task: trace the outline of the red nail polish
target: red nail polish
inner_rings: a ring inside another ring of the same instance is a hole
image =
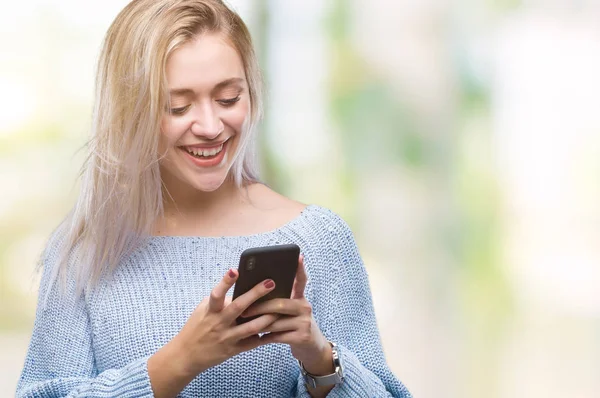
[[[274,287],[275,284],[273,280],[270,279],[264,282],[264,286],[269,289],[273,287]]]
[[[231,268],[228,272],[229,277],[231,278],[235,278],[236,274],[235,273]]]

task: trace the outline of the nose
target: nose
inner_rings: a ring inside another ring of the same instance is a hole
[[[224,125],[218,114],[213,107],[212,104],[207,103],[202,105],[197,106],[192,109],[193,113],[193,121],[191,127],[191,132],[196,135],[204,137],[208,139],[215,139],[224,129]]]

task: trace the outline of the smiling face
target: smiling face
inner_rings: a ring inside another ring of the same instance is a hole
[[[211,34],[202,34],[197,38],[185,44],[173,52],[167,61],[166,74],[170,96],[171,108],[166,110],[161,122],[161,135],[159,145],[160,154],[164,155],[160,162],[162,179],[169,190],[194,189],[198,191],[210,192],[219,188],[225,180],[233,163],[233,158],[240,141],[243,124],[248,115],[250,107],[249,94],[243,64],[236,50],[224,40],[221,35]]]

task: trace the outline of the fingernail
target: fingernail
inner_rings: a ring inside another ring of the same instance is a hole
[[[231,268],[228,272],[229,277],[234,278],[235,278],[236,274],[235,273]]]
[[[270,279],[264,282],[264,286],[269,289],[273,287],[274,287],[275,284],[273,280]]]

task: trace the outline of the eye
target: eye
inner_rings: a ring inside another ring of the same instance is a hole
[[[225,107],[229,107],[233,105],[239,101],[241,97],[238,95],[237,97],[228,99],[217,100],[217,102],[218,102]]]
[[[177,115],[175,116],[183,115],[190,107],[190,105],[187,105],[187,106],[175,108],[172,108],[169,110],[172,115]]]

